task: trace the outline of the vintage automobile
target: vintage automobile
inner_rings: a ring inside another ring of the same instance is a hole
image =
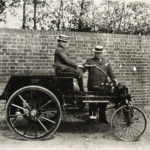
[[[115,136],[122,140],[131,141],[140,140],[138,139],[142,136],[146,129],[147,121],[145,116],[143,112],[137,107],[132,105],[131,97],[128,93],[128,89],[123,85],[117,86],[113,85],[111,81],[104,84],[102,88],[96,91],[87,91],[85,96],[81,95],[78,90],[75,90],[73,83],[74,79],[66,75],[61,76],[57,76],[55,74],[51,75],[47,75],[43,76],[37,75],[19,75],[11,76],[0,98],[6,100],[6,120],[9,127],[12,131],[22,138],[27,139],[33,140],[45,138],[47,135],[52,136],[57,130],[60,125],[62,117],[62,113],[71,105],[74,107],[79,107],[79,109],[84,109],[85,104],[95,103],[96,104],[100,103],[113,104],[111,107],[108,107],[108,110],[114,110],[111,119],[111,127],[113,132]],[[99,113],[99,110],[96,110],[96,113]],[[94,67],[93,65],[88,67]]]

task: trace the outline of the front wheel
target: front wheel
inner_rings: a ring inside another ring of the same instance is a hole
[[[146,117],[145,116],[143,112],[138,108],[134,106],[122,106],[116,110],[112,116],[111,121],[111,127],[113,132],[115,136],[122,140],[127,141],[137,141],[142,136],[146,129],[147,123]]]
[[[45,88],[40,86],[27,86],[20,89],[13,93],[11,97],[10,97],[6,106],[6,117],[7,123],[10,129],[23,138],[28,139],[40,139],[45,137],[49,135],[53,135],[59,126],[60,125],[61,117],[61,107],[59,102],[55,95],[52,92]]]

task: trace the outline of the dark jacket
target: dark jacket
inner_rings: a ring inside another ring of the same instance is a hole
[[[107,76],[109,76],[113,81],[115,78],[115,76],[114,75],[110,64],[106,59],[102,58],[98,59],[100,58],[93,57],[95,58],[88,59],[85,64],[92,65],[96,64],[99,67],[106,73],[106,75],[101,71],[98,69],[94,67],[92,67],[88,68],[88,74],[89,72],[88,79],[88,89],[95,87],[95,86],[100,87],[102,84],[107,82]]]
[[[76,69],[77,67],[76,61],[75,63],[72,59],[71,60],[68,56],[68,52],[67,54],[66,49],[61,45],[59,43],[55,51],[54,56],[54,64],[56,71],[63,71],[69,68],[71,68]]]

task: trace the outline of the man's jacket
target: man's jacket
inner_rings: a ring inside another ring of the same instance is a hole
[[[76,69],[77,67],[76,61],[75,63],[72,59],[71,60],[68,56],[68,53],[67,53],[65,48],[61,45],[59,44],[56,49],[55,51],[54,58],[54,65],[57,72],[60,72],[65,70],[69,68],[71,68]]]
[[[89,75],[88,76],[88,89],[90,89],[94,87],[99,87],[103,84],[107,82],[107,76],[109,76],[113,81],[115,78],[115,77],[112,70],[111,66],[109,62],[103,58],[99,58],[93,57],[95,58],[88,59],[85,64],[91,65],[95,65],[103,70],[103,71],[100,70],[95,67],[89,67],[88,70]],[[104,73],[105,71],[105,75]]]

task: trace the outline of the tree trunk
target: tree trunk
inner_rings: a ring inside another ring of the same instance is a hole
[[[81,31],[82,31],[83,24],[82,17],[84,14],[84,6],[85,2],[86,1],[82,0],[80,5],[81,11],[80,9],[80,14],[78,24],[78,30]]]
[[[61,0],[60,3],[59,10],[58,14],[59,14],[58,18],[57,27],[58,31],[62,29],[63,27],[63,16],[64,18],[63,13],[63,0]]]
[[[37,4],[37,0],[34,0],[34,18],[33,19],[34,23],[34,27],[35,31],[37,29],[36,22],[36,18],[37,20],[36,15]]]
[[[23,3],[23,18],[22,29],[25,29],[26,27],[26,0],[24,0]]]
[[[4,13],[3,12],[6,8],[6,2],[2,0],[0,2],[0,14]]]

